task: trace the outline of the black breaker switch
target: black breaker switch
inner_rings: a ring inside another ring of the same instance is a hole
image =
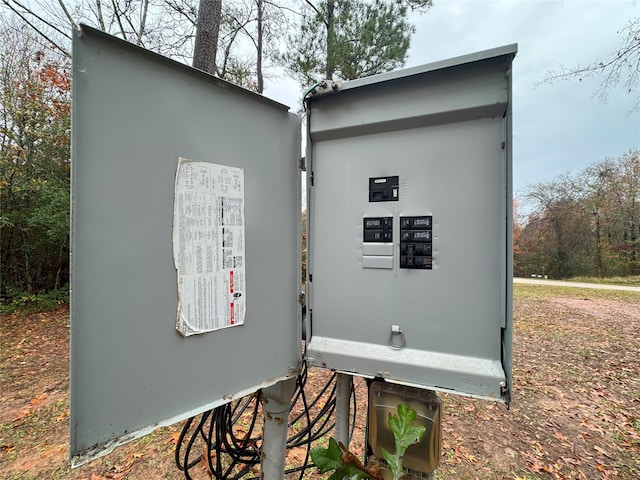
[[[363,218],[363,240],[368,243],[371,242],[392,242],[393,238],[393,217],[378,217],[374,218]]]
[[[417,217],[400,217],[400,268],[419,269],[433,269],[433,239],[432,216],[419,216]]]

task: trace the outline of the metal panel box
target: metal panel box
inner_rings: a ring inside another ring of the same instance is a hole
[[[72,159],[71,452],[76,464],[105,453],[117,444],[296,375],[301,363],[300,278],[300,119],[284,106],[84,26],[74,35]],[[337,93],[307,98],[309,188],[307,361],[312,365],[409,385],[509,401],[511,370],[511,66],[515,45],[434,64],[346,83]],[[245,317],[243,324],[185,338],[176,331],[180,277],[176,272],[174,215],[178,188],[179,157],[230,168],[243,178]]]
[[[78,464],[155,428],[181,420],[297,374],[301,364],[299,291],[300,287],[300,120],[285,106],[87,27],[83,27],[74,36],[72,157],[71,416],[71,453]],[[244,173],[244,189],[246,314],[244,324],[183,338],[176,330],[178,287],[172,237],[176,173],[180,157],[228,166]]]
[[[511,369],[512,186],[511,179],[511,63],[517,48],[513,45],[420,67],[348,82],[338,92],[309,98],[307,147],[309,215],[307,361],[312,365],[368,377],[382,377],[388,381],[501,401],[509,401]]]

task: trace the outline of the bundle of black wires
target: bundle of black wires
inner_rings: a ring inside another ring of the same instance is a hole
[[[185,422],[175,449],[175,459],[177,467],[184,473],[186,479],[192,480],[190,472],[197,468],[206,468],[211,478],[230,480],[253,480],[259,478],[260,455],[262,443],[262,422],[261,391],[254,394],[205,412],[196,417],[191,417]],[[330,375],[313,388],[314,392],[309,394],[309,370],[303,361],[303,368],[297,378],[296,385],[289,410],[287,449],[303,449],[304,459],[284,472],[288,478],[296,477],[302,480],[305,470],[314,467],[309,455],[314,442],[328,434],[336,426],[333,418],[336,402],[336,373]],[[356,405],[355,392],[352,387],[351,395],[352,413],[351,426],[355,425]],[[296,458],[303,457],[298,454]]]

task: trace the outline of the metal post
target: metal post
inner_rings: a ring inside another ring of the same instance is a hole
[[[284,477],[288,419],[288,413],[292,396],[294,391],[296,379],[292,378],[277,383],[262,390],[262,398],[264,414],[264,420],[263,441],[261,459],[261,480],[280,480]]]
[[[336,404],[335,415],[336,421],[335,434],[335,438],[338,442],[342,442],[347,448],[349,445],[349,431],[350,409],[350,398],[353,380],[351,375],[340,373],[337,374],[336,395]]]

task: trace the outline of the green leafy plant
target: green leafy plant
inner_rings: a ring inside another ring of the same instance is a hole
[[[312,460],[319,469],[321,473],[333,472],[328,480],[341,480],[344,478],[355,479],[374,478],[360,462],[356,459],[358,465],[351,463],[353,455],[346,448],[342,443],[338,444],[334,437],[330,438],[328,448],[319,447],[312,450],[311,453]]]
[[[328,480],[340,480],[347,478],[354,480],[369,478],[376,480],[382,480],[382,476],[377,467],[367,467],[360,462],[355,455],[348,450],[342,443],[337,442],[334,438],[330,438],[328,448],[318,447],[311,451],[312,460],[322,473],[333,472]],[[394,436],[394,454],[382,448],[382,453],[391,470],[394,480],[399,480],[403,473],[402,458],[409,446],[420,441],[426,430],[425,426],[413,425],[417,417],[417,413],[407,404],[400,404],[397,408],[397,415],[389,415],[388,424]]]
[[[15,312],[19,312],[25,314],[52,310],[61,305],[69,302],[69,285],[67,284],[61,288],[47,292],[32,293],[8,289],[9,297],[0,299],[0,313],[7,314]]]
[[[425,426],[413,425],[417,417],[417,413],[406,404],[401,404],[397,406],[398,411],[398,415],[390,415],[388,422],[394,436],[394,448],[395,452],[393,454],[381,447],[382,453],[392,472],[394,480],[398,480],[403,473],[402,458],[404,454],[409,446],[420,441],[426,430]]]

